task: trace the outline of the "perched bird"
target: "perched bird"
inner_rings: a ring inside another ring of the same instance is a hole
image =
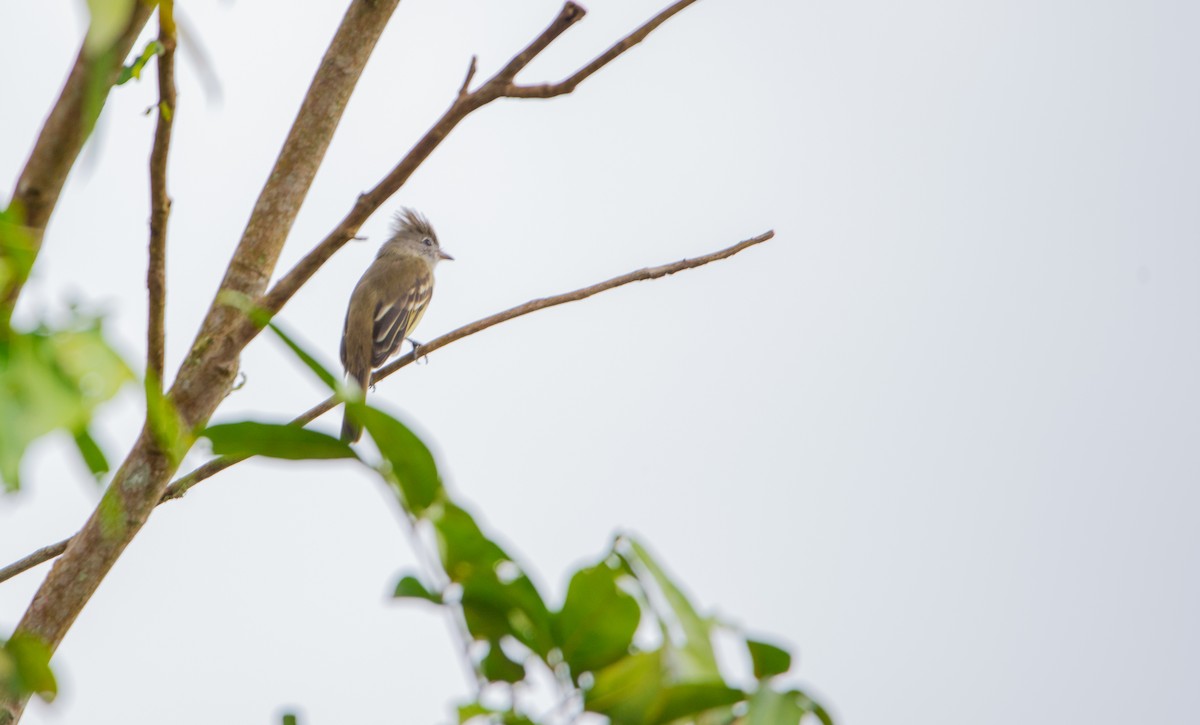
[[[434,269],[440,260],[453,260],[452,256],[441,250],[437,236],[427,219],[412,209],[404,208],[395,217],[391,236],[382,246],[373,262],[356,285],[349,302],[340,349],[341,359],[346,372],[365,392],[369,385],[371,372],[395,354],[419,322],[431,299],[434,285]],[[344,414],[341,438],[347,442],[358,441],[362,428]]]

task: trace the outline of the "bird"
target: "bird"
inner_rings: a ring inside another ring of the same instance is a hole
[[[347,376],[366,394],[372,372],[394,355],[419,323],[432,297],[434,282],[434,269],[440,261],[455,259],[442,250],[436,234],[427,218],[410,208],[403,208],[395,215],[389,238],[380,248],[375,259],[361,277],[350,297],[340,347],[341,360]],[[348,443],[358,441],[362,427],[344,412],[341,439]]]

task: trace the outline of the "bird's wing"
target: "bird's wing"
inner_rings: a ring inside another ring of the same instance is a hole
[[[419,274],[407,278],[411,283],[396,291],[396,297],[382,301],[377,305],[374,317],[371,366],[375,368],[379,367],[398,350],[403,341],[417,326],[432,296],[433,286],[433,276],[426,270],[422,269]]]

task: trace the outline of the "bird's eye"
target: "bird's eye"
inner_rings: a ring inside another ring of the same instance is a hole
[[[423,242],[425,246],[432,246],[432,240],[429,238],[425,238],[424,237]]]

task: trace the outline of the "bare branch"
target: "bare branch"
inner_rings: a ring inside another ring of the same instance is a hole
[[[502,87],[511,83],[517,74],[526,67],[529,63],[558,37],[586,15],[586,9],[573,2],[568,1],[553,22],[536,38],[512,59],[489,81],[488,85],[497,84]]]
[[[656,279],[724,259],[774,237],[774,230],[759,235],[718,251],[698,257],[634,271],[581,289],[533,300],[465,325],[421,345],[419,353],[422,357],[464,338],[510,320],[547,308],[584,299],[629,283]],[[195,484],[245,459],[233,457],[220,457],[212,460],[171,484],[164,495],[163,502],[181,497]],[[416,353],[411,351],[373,373],[370,383],[374,385],[416,361]],[[293,419],[290,423],[306,425],[337,406],[339,401],[332,396]]]
[[[260,195],[213,302],[170,391],[170,398],[186,423],[193,426],[202,424],[213,413],[235,380],[240,352],[257,332],[242,313],[220,302],[223,293],[235,292],[255,298],[263,293],[286,239],[356,83],[376,43],[400,0],[352,0],[313,80],[274,167]],[[168,483],[166,477],[153,483],[159,495]],[[153,507],[156,498],[142,500],[142,506]],[[147,453],[137,448],[130,453],[130,458]]]
[[[81,47],[71,71],[42,128],[10,198],[10,208],[22,211],[24,225],[29,229],[34,247],[28,252],[35,257],[39,250],[46,228],[68,175],[91,130],[110,89],[115,82],[122,63],[151,15],[153,4],[140,2],[135,5],[125,30],[108,51],[96,54]],[[26,278],[31,259],[11,266],[19,272],[0,290],[0,322],[7,323]],[[17,253],[0,246],[0,257]]]
[[[506,321],[544,309],[584,299],[633,282],[652,280],[704,265],[730,257],[750,247],[774,238],[774,231],[768,231],[762,234],[726,248],[698,257],[638,270],[577,290],[531,301],[468,324],[420,346],[420,355],[423,357],[447,345]],[[371,383],[375,384],[416,360],[415,353],[409,352],[373,374]],[[331,399],[324,402],[333,407],[337,404]]]
[[[166,257],[167,225],[171,203],[167,188],[167,165],[176,105],[176,90],[174,76],[174,57],[176,46],[176,32],[172,0],[161,0],[159,7],[159,43],[163,47],[157,59],[159,99],[156,130],[149,165],[151,206],[147,282],[148,293],[147,372],[161,392],[163,386],[165,347]]]
[[[584,299],[633,282],[656,279],[730,257],[750,247],[769,240],[775,235],[772,230],[709,254],[668,264],[638,270],[580,289],[531,301],[462,326],[421,346],[421,357],[464,338],[502,323],[543,309]],[[246,459],[245,457],[223,456],[211,460],[170,484],[159,501],[161,503],[180,498],[198,483]],[[62,553],[71,539],[43,548],[0,570],[0,583]],[[291,420],[293,424],[306,425],[337,406],[338,400],[332,396]],[[414,352],[409,352],[373,374],[371,383],[375,384],[414,362]]]
[[[477,55],[472,55],[468,70],[458,93],[459,98],[462,99],[469,95],[470,91],[469,90],[470,84],[473,79],[477,69]]]
[[[573,2],[567,2],[550,25],[514,57],[495,75],[474,92],[462,93],[473,76],[474,62],[454,102],[388,175],[369,191],[359,195],[354,206],[333,231],[329,234],[274,285],[268,294],[259,302],[259,307],[276,314],[286,303],[336,251],[356,235],[362,224],[399,189],[432,152],[468,114],[500,97],[522,97],[512,79],[555,39],[585,16],[586,10]],[[669,18],[696,0],[683,0],[668,8],[584,68],[580,81],[638,43]],[[247,324],[241,334],[253,336],[257,331]]]
[[[0,570],[0,582],[5,581],[38,565],[54,558],[62,554],[74,537],[71,537],[40,549],[5,567]]]
[[[505,96],[516,98],[549,98],[560,95],[571,93],[581,82],[643,40],[660,25],[677,13],[697,0],[681,0],[663,11],[568,78],[558,83],[526,86],[511,84],[505,89]]]

